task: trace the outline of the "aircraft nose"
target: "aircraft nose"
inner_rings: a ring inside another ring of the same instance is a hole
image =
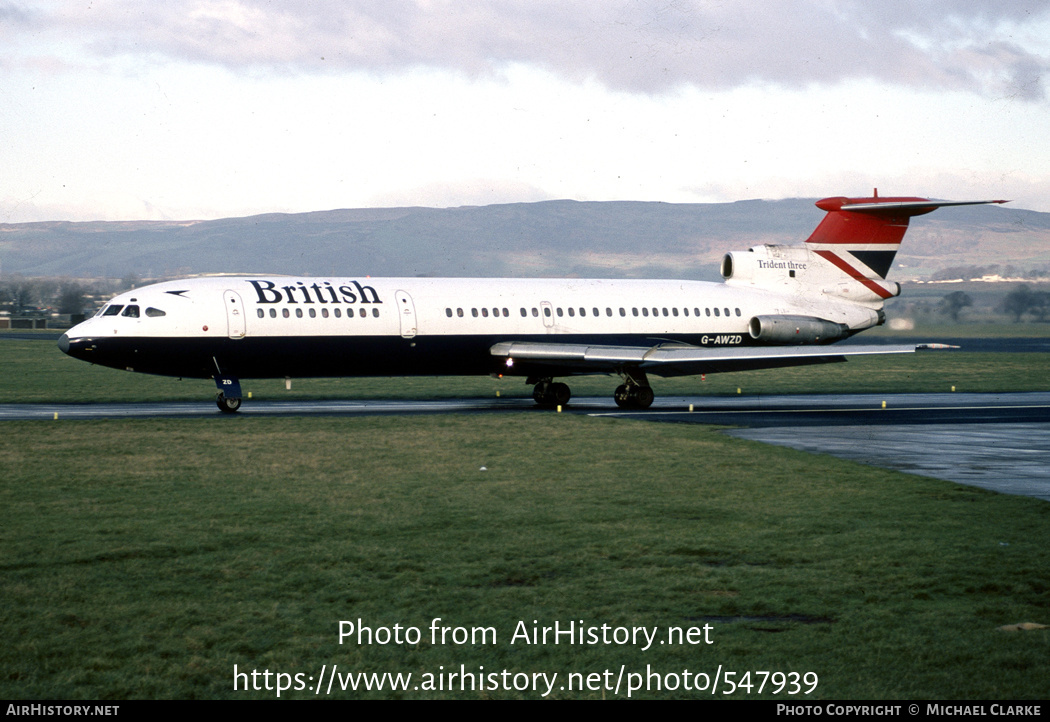
[[[70,344],[67,334],[63,333],[60,337],[58,341],[58,346],[60,350],[64,353],[69,354]]]

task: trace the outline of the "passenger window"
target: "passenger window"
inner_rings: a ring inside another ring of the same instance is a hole
[[[560,317],[564,316],[563,315],[563,311],[561,307],[557,308],[557,315]]]
[[[367,315],[366,309],[362,308],[360,309],[359,310],[359,316],[364,319]]]
[[[257,309],[257,314],[258,318],[265,318],[265,313],[263,308]],[[148,317],[154,314],[149,313],[155,309],[148,308],[146,313]]]
[[[329,312],[327,308],[323,308],[325,309],[322,309],[321,314],[323,318],[328,318],[329,316]]]
[[[642,313],[644,317],[648,317],[649,315],[649,310],[646,306],[642,308]]]
[[[462,318],[464,315],[463,309],[458,307],[456,312],[457,316],[458,317]]]
[[[679,313],[678,314],[678,310],[676,307],[671,309],[672,310],[672,314],[674,317],[678,317]]]
[[[310,309],[309,310],[309,315],[312,319],[316,317],[316,310],[312,308]]]
[[[730,312],[729,308],[725,308],[724,311],[725,316],[728,317],[730,316]]]
[[[372,312],[372,316],[378,318],[379,316],[379,309],[373,307]]]
[[[568,314],[571,318],[575,316],[575,311],[572,307],[568,307]]]
[[[489,315],[488,309],[486,308],[482,308],[481,310],[482,316],[487,318]]]
[[[714,312],[715,317],[719,317],[719,309],[715,307]]]
[[[736,315],[738,317],[742,316],[741,315],[741,310],[738,308],[735,309]]]
[[[445,312],[447,317],[451,318],[453,314],[451,308],[446,308]]]
[[[621,317],[625,317],[626,315],[626,311],[622,306],[619,310],[619,313]]]
[[[635,317],[639,316],[639,312],[637,308],[635,307],[636,308],[632,308],[632,312]]]
[[[125,317],[138,318],[140,309],[137,305],[128,305],[125,309],[121,315]]]
[[[579,313],[581,317],[585,317],[586,315],[586,309],[582,307],[579,309]]]
[[[503,317],[509,317],[509,312],[507,308],[504,308],[502,309]]]
[[[335,318],[341,318],[341,309],[339,308],[335,308],[334,310],[334,314]]]
[[[284,318],[288,318],[290,317],[290,313],[289,309],[285,308],[283,309],[282,310],[282,314]]]
[[[297,318],[301,318],[303,317],[303,313],[302,309],[298,308],[297,308],[295,312]]]
[[[545,307],[544,310],[544,314],[547,318],[551,316],[551,310],[549,307]]]
[[[277,312],[276,314],[276,309],[272,308],[270,309],[269,310],[269,316],[272,318],[276,318]]]
[[[532,315],[534,317],[538,317],[538,309],[536,309],[535,307],[531,309]]]
[[[161,317],[167,315],[163,310],[151,307],[148,307],[145,312],[147,317]],[[260,308],[260,315],[262,310]]]
[[[123,308],[123,305],[110,305],[104,309],[102,316],[113,316],[118,315]]]
[[[520,313],[523,318],[526,317],[527,317],[527,312],[525,308],[523,306],[520,310]]]
[[[471,311],[472,316],[476,318],[479,316],[478,310],[476,308],[472,308]]]

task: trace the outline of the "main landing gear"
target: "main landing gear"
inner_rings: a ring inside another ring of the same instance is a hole
[[[559,406],[568,404],[571,397],[571,390],[567,384],[559,382],[555,382],[550,378],[543,378],[536,383],[533,392],[533,397],[536,403],[541,406]],[[529,383],[533,382],[530,378]]]
[[[653,390],[648,386],[641,386],[633,384],[623,384],[618,387],[614,393],[614,400],[618,407],[625,409],[644,409],[649,407],[653,403],[655,396]]]
[[[618,407],[625,409],[646,409],[653,403],[655,396],[645,373],[641,371],[633,371],[629,372],[623,371],[621,375],[625,382],[614,391],[614,400]]]
[[[617,406],[623,409],[639,410],[648,408],[653,403],[655,395],[643,371],[621,372],[624,383],[617,388],[614,394],[614,399]],[[571,392],[567,384],[555,382],[549,377],[544,378],[528,378],[527,383],[534,383],[533,398],[539,406],[549,407],[566,405],[571,397]]]

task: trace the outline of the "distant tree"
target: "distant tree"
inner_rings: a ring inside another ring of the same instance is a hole
[[[7,277],[4,283],[5,297],[14,305],[16,313],[21,311],[26,307],[35,305],[38,295],[37,283],[16,274]]]
[[[1038,322],[1045,322],[1050,311],[1050,294],[1042,290],[1037,292],[1033,292],[1029,308],[1029,312],[1033,314]]]
[[[76,282],[67,280],[60,286],[58,294],[58,312],[61,314],[79,314],[83,312],[85,304],[85,289],[81,284]]]
[[[42,307],[48,307],[53,306],[59,292],[60,286],[60,282],[55,279],[44,277],[37,277],[34,281],[36,292],[37,304]]]
[[[937,308],[938,312],[947,315],[955,322],[959,322],[959,315],[962,310],[973,305],[973,301],[969,294],[962,291],[956,291],[949,294],[943,298]]]
[[[1023,314],[1029,311],[1037,301],[1035,295],[1027,285],[1022,284],[1008,294],[999,306],[999,310],[1014,317],[1015,322],[1019,322]]]

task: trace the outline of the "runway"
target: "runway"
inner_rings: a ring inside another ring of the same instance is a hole
[[[735,436],[843,458],[1013,494],[1032,496],[1050,501],[1050,393],[957,394],[807,395],[718,397],[661,397],[648,411],[619,411],[610,397],[587,397],[573,400],[562,412],[600,417],[619,417],[655,422],[712,424],[740,427],[726,432]],[[157,418],[217,418],[228,422],[270,416],[348,416],[463,413],[557,413],[548,409],[540,409],[528,398],[417,400],[356,400],[246,401],[239,415],[223,416],[210,401],[157,403],[83,404],[0,404],[0,421]]]

